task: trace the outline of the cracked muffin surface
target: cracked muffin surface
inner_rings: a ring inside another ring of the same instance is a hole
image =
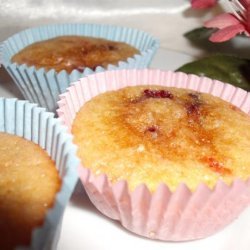
[[[110,64],[117,65],[119,61],[125,61],[130,57],[132,57],[136,54],[140,54],[139,50],[124,42],[119,42],[98,38],[83,36],[75,36],[61,36],[46,40],[34,43],[26,47],[13,56],[11,60],[12,62],[20,64],[25,64],[28,66],[34,66],[36,69],[43,68],[47,71],[54,69],[57,73],[64,69],[70,74],[74,69],[83,72],[86,67],[95,70],[99,66],[106,68]]]
[[[140,183],[145,183],[151,191],[155,191],[160,183],[165,183],[173,192],[181,183],[185,183],[193,192],[201,182],[213,188],[219,179],[229,184],[236,178],[247,179],[250,175],[250,117],[235,106],[209,94],[201,93],[186,89],[150,85],[129,87],[101,94],[86,102],[76,115],[72,128],[75,143],[79,146],[78,153],[84,166],[91,169],[97,175],[105,173],[111,182],[116,182],[120,180],[127,180],[130,190],[134,190]]]

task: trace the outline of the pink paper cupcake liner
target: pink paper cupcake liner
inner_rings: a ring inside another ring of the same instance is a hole
[[[244,181],[236,178],[230,186],[219,180],[212,190],[202,183],[197,188],[193,193],[184,183],[180,183],[176,191],[171,192],[166,184],[160,184],[155,192],[151,193],[145,184],[141,184],[133,191],[129,190],[126,180],[120,181],[116,183],[111,183],[106,175],[95,176],[85,165],[79,168],[80,178],[90,199],[93,203],[102,213],[111,218],[120,221],[122,225],[130,231],[145,237],[167,241],[181,241],[192,240],[206,237],[222,229],[237,217],[248,205],[250,201],[250,179]],[[60,118],[71,131],[71,126],[76,114],[85,102],[97,95],[104,92],[121,88],[126,86],[155,84],[160,85],[177,87],[190,89],[212,94],[232,103],[248,114],[250,113],[250,94],[242,89],[214,80],[203,77],[181,73],[176,73],[168,71],[152,70],[123,70],[100,73],[83,78],[73,84],[65,93],[60,96],[58,114]]]

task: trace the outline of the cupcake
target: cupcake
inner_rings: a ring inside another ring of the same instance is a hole
[[[129,28],[107,25],[85,24],[54,24],[25,30],[11,37],[2,43],[2,63],[12,77],[25,98],[46,108],[50,111],[55,111],[59,94],[63,93],[69,85],[69,83],[77,80],[81,77],[94,73],[112,69],[135,68],[144,68],[148,66],[159,45],[158,41],[150,35],[141,31]]]
[[[77,70],[83,72],[85,68],[89,68],[94,71],[99,66],[105,68],[107,68],[109,64],[116,65],[121,61],[125,61],[129,58],[134,56],[140,54],[139,50],[123,42],[116,42],[105,39],[82,36],[60,36],[35,43],[26,47],[12,57],[10,62],[20,64],[18,65],[25,64],[28,66],[33,66],[38,70],[43,67],[47,71],[54,69],[57,73],[64,70],[69,74],[74,70]]]
[[[13,249],[18,245],[29,245],[31,240],[31,235],[32,229],[42,225],[46,214],[47,210],[52,207],[57,193],[60,190],[61,182],[59,175],[54,163],[47,153],[36,144],[21,137],[6,133],[0,132],[0,169],[1,173],[0,188],[0,198],[1,202],[0,211],[0,216],[1,220],[0,229],[1,234],[0,243],[1,248],[6,249]]]
[[[101,212],[113,219],[119,220],[124,227],[137,234],[150,238],[168,241],[183,241],[204,238],[220,230],[237,217],[250,201],[249,180],[250,174],[249,143],[250,139],[249,94],[243,90],[220,82],[181,73],[166,72],[155,70],[127,70],[102,73],[79,80],[62,95],[59,104],[58,114],[73,134],[83,166],[79,169],[80,177],[91,200]]]
[[[64,210],[76,183],[77,177],[76,169],[78,165],[78,160],[75,154],[75,148],[72,144],[70,135],[65,132],[65,127],[61,126],[58,120],[54,119],[52,114],[25,101],[18,101],[15,99],[10,99],[0,98],[0,115],[1,119],[0,128],[0,170],[1,174],[0,183],[0,231],[1,235],[0,244],[2,249],[18,249],[22,247],[26,249],[52,249],[56,247],[60,232],[60,226]]]

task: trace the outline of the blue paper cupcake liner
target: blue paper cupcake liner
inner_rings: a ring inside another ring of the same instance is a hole
[[[125,27],[120,27],[109,25],[87,24],[54,24],[25,30],[12,36],[2,43],[2,52],[0,60],[11,76],[25,98],[26,99],[32,102],[38,103],[40,106],[45,107],[50,111],[56,112],[58,96],[66,90],[70,83],[75,81],[80,78],[96,72],[100,72],[108,70],[137,68],[138,69],[148,67],[159,45],[159,41],[150,35],[142,31]],[[127,59],[127,61],[121,61],[116,65],[110,65],[106,68],[98,67],[94,70],[87,68],[82,72],[74,70],[69,74],[64,70],[58,73],[53,70],[47,71],[43,68],[38,70],[34,67],[29,67],[24,64],[20,65],[11,62],[11,57],[25,47],[35,42],[63,35],[78,35],[105,38],[105,39],[127,43],[137,48],[141,54]]]
[[[57,193],[53,207],[49,210],[42,226],[33,230],[32,235],[31,245],[27,247],[17,247],[16,249],[34,250],[55,249],[60,235],[61,223],[64,211],[64,210],[76,184],[77,178],[77,168],[79,164],[79,160],[76,156],[76,148],[72,143],[72,136],[66,132],[67,128],[61,125],[58,119],[55,119],[53,113],[45,112],[44,108],[37,107],[37,104],[32,104],[26,101],[19,101],[16,99],[0,98],[0,132],[4,132],[20,136],[37,144],[42,148],[45,149],[55,163],[62,181],[61,190]]]

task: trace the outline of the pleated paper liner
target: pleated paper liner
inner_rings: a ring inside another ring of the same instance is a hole
[[[19,101],[16,99],[0,98],[0,131],[20,136],[37,144],[42,148],[45,149],[51,158],[55,163],[62,181],[61,189],[57,194],[54,202],[54,206],[49,210],[42,226],[33,230],[32,235],[31,245],[27,247],[17,247],[17,249],[30,249],[34,250],[55,249],[60,235],[61,227],[61,222],[65,208],[75,186],[77,179],[77,168],[79,165],[79,161],[76,155],[76,148],[72,143],[72,136],[67,133],[67,128],[61,125],[59,121],[54,118],[54,114],[47,112],[42,108],[37,107],[37,104],[32,104],[25,101]]]
[[[171,192],[166,184],[160,183],[158,188],[153,194],[149,191],[146,185],[142,184],[133,191],[129,190],[126,180],[120,181],[114,184],[110,182],[105,174],[96,177],[85,165],[79,168],[80,178],[93,204],[104,214],[112,219],[119,220],[124,227],[135,233],[149,238],[167,241],[181,241],[192,240],[206,237],[222,229],[232,221],[246,208],[250,201],[250,180],[244,181],[236,178],[230,186],[219,180],[212,190],[202,183],[197,188],[194,192],[190,191],[188,187],[184,183],[180,183],[176,191]],[[190,89],[212,94],[232,103],[248,114],[250,113],[250,94],[242,89],[215,80],[182,73],[176,73],[168,71],[152,70],[121,70],[101,73],[89,76],[81,79],[73,84],[65,93],[60,96],[58,115],[65,125],[71,130],[71,126],[76,114],[85,102],[97,95],[104,92],[121,88],[127,86],[156,84],[166,86],[170,86]]]
[[[4,43],[0,42],[0,66],[1,68],[2,61],[2,57],[1,57],[3,49],[3,44]]]
[[[57,103],[59,94],[63,93],[72,81],[76,81],[81,77],[98,72],[102,72],[106,70],[115,69],[145,68],[148,67],[159,45],[159,41],[150,35],[142,31],[130,28],[109,25],[87,24],[54,24],[25,30],[12,36],[2,43],[2,53],[0,56],[0,61],[7,70],[25,98],[26,99],[32,102],[38,103],[40,106],[45,107],[50,111],[55,111],[57,107]],[[74,69],[69,75],[64,69],[58,73],[54,70],[45,71],[44,67],[37,70],[35,67],[29,67],[24,64],[20,65],[11,62],[11,57],[25,47],[35,42],[52,38],[64,35],[74,35],[99,37],[115,41],[125,42],[139,49],[141,54],[127,59],[126,61],[121,61],[116,65],[110,65],[106,68],[98,67],[94,70],[87,68],[82,72]]]

